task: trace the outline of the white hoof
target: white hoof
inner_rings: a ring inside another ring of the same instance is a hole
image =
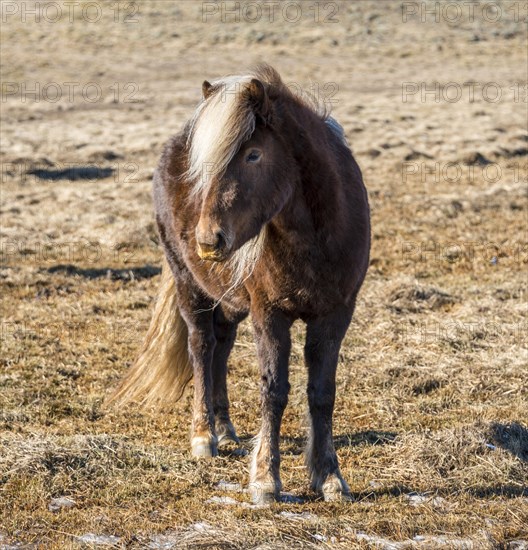
[[[257,505],[268,505],[278,500],[280,495],[280,490],[272,483],[262,483],[254,482],[249,484],[249,491],[252,502]]]
[[[322,485],[321,490],[325,501],[330,502],[340,501],[343,502],[352,501],[352,498],[350,494],[350,490],[347,484],[344,480],[339,472],[330,474]]]
[[[216,441],[212,441],[211,439],[201,436],[196,437],[192,438],[191,445],[191,452],[194,457],[212,458],[218,455],[217,445]]]

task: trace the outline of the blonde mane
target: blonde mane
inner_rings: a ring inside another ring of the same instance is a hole
[[[200,103],[190,121],[187,141],[188,155],[188,165],[185,178],[192,183],[191,196],[197,196],[207,189],[211,177],[217,176],[223,172],[239,149],[242,143],[248,140],[254,132],[256,123],[255,115],[245,95],[245,91],[253,78],[276,87],[283,87],[279,74],[268,65],[261,65],[244,75],[231,75],[211,82],[214,92]]]
[[[255,116],[248,102],[243,101],[243,92],[253,76],[247,75],[233,76],[212,82],[213,87],[219,90],[201,102],[190,122],[190,130],[188,138],[188,167],[186,175],[192,186],[191,194],[195,196],[201,193],[206,189],[211,178],[222,173],[234,156],[243,142],[249,139],[255,128]]]

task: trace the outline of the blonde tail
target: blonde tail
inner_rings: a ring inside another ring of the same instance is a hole
[[[180,398],[193,373],[187,346],[187,326],[180,314],[177,302],[176,285],[170,268],[164,258],[158,296],[149,328],[136,361],[115,393],[111,396],[109,403],[121,405],[133,401],[143,405],[147,404],[174,403]]]

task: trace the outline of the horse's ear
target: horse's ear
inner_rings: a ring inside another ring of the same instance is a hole
[[[255,113],[262,118],[265,123],[269,122],[270,112],[270,101],[264,84],[259,79],[252,79],[249,84],[248,89],[249,97]]]
[[[207,99],[212,92],[213,85],[211,83],[206,80],[202,83],[202,91],[203,99]]]

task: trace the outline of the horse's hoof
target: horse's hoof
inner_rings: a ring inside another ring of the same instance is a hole
[[[258,505],[268,505],[274,502],[279,500],[280,490],[270,483],[261,483],[255,482],[249,484],[249,493],[253,504]]]
[[[218,447],[222,447],[225,446],[231,442],[239,446],[240,441],[233,426],[231,422],[228,423],[217,425],[216,432],[217,430],[218,443]]]
[[[191,444],[191,452],[194,457],[210,458],[214,457],[218,455],[217,444],[213,441],[208,438],[202,437],[193,437]]]
[[[347,484],[339,473],[333,473],[328,476],[322,486],[321,491],[326,502],[334,502],[338,501],[343,502],[349,502],[353,500],[349,488]]]

